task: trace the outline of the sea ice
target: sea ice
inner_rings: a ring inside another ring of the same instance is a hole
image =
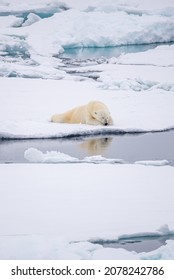
[[[0,139],[52,138],[82,135],[152,131],[164,131],[174,128],[174,95],[173,68],[174,64],[173,47],[171,43],[174,39],[173,0],[149,0],[143,1],[107,0],[90,0],[86,2],[78,0],[65,0],[61,2],[56,0],[12,0],[2,0],[0,4],[0,82],[1,86],[0,97]],[[94,239],[117,239],[121,236],[141,235],[142,233],[168,235],[174,231],[173,215],[174,211],[173,195],[174,176],[173,167],[168,165],[166,161],[142,161],[137,164],[108,164],[108,159],[97,157],[86,158],[87,163],[78,163],[78,159],[54,151],[45,154],[38,150],[31,149],[25,152],[25,156],[35,164],[0,164],[1,179],[0,188],[1,192],[0,201],[0,259],[174,259],[174,240],[168,240],[166,245],[152,252],[139,254],[121,249],[107,248],[87,241]],[[70,70],[77,74],[77,67],[68,67],[59,56],[66,48],[89,47],[107,47],[131,44],[150,44],[155,42],[169,44],[142,53],[132,54],[123,54],[118,58],[94,60],[94,65],[80,65],[80,71],[96,71],[98,75],[96,81],[67,74]],[[90,100],[100,100],[107,104],[114,120],[114,126],[105,128],[82,125],[54,124],[50,122],[51,115],[85,103]],[[52,164],[50,163],[60,161],[76,161],[76,164],[68,163]],[[42,162],[46,161],[50,164],[37,164]]]

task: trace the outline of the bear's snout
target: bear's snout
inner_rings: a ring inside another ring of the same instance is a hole
[[[109,123],[104,123],[105,126],[109,125],[107,124]]]

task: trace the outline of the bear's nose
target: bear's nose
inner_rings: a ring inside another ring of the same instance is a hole
[[[107,123],[103,124],[106,126],[109,124]]]

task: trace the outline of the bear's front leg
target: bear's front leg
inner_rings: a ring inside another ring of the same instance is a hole
[[[108,125],[113,125],[114,124],[113,120],[111,116],[109,116]]]
[[[86,121],[86,124],[91,125],[102,125],[102,123],[96,119],[92,118],[88,118]]]

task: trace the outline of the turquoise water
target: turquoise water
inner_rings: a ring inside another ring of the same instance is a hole
[[[161,43],[155,43],[151,44],[133,45],[118,46],[116,47],[103,47],[79,48],[69,48],[65,49],[64,53],[62,54],[61,55],[62,58],[79,59],[85,60],[88,59],[97,59],[101,57],[111,58],[112,57],[117,57],[121,55],[123,53],[128,53],[143,52],[156,47],[160,45],[164,45],[164,43],[160,44]]]

